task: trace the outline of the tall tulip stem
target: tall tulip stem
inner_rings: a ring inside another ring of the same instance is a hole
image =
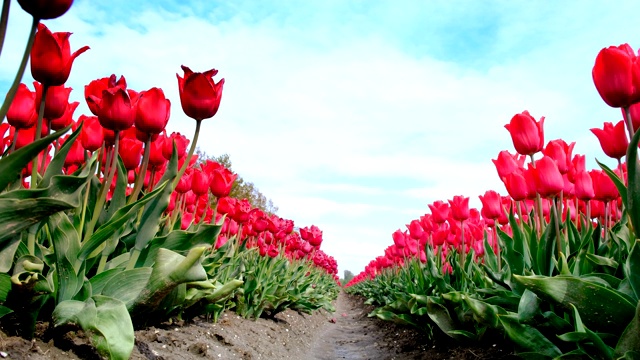
[[[465,258],[465,249],[464,228],[464,220],[460,221],[461,241],[460,261],[460,264],[461,268],[464,272]]]
[[[188,154],[173,183],[173,190],[175,188],[188,167],[190,163],[191,158],[194,154],[200,130],[202,120],[196,120],[196,127],[194,137],[189,150]]]
[[[40,139],[44,117],[45,106],[46,102],[46,97],[49,87],[49,86],[43,83],[42,90],[42,94],[41,101],[39,105],[38,120],[37,118],[36,131],[34,137],[34,142]],[[31,188],[35,188],[37,185],[38,163],[37,164],[38,158],[37,155],[32,161]],[[45,156],[43,152],[43,157]]]
[[[115,141],[113,152],[111,158],[111,164],[108,168],[108,172],[99,192],[93,212],[92,218],[86,227],[85,240],[90,238],[93,234],[94,229],[106,201],[106,197],[111,185],[115,172],[117,166],[119,146],[120,131],[115,131]],[[105,165],[105,171],[107,168],[106,163]]]
[[[554,197],[551,205],[552,211],[552,216],[554,216],[554,221],[556,236],[557,258],[559,260],[562,252],[562,234],[560,230],[560,225],[561,217],[558,211],[558,201],[557,197]]]
[[[629,134],[629,139],[633,139],[634,134],[635,132],[633,126],[633,122],[631,117],[630,108],[629,106],[625,107],[624,106],[625,123],[627,130]]]
[[[5,38],[8,21],[9,12],[10,8],[11,0],[3,0],[3,3],[2,12],[0,16],[0,53],[1,53]]]
[[[151,134],[147,134],[149,135],[145,143],[145,147],[142,162],[140,166],[140,171],[136,179],[134,189],[128,201],[129,204],[135,202],[140,192],[143,185],[146,174],[146,171],[149,163],[151,140]]]
[[[0,122],[2,122],[6,116],[6,115],[18,89],[20,83],[24,74],[31,50],[32,49],[39,20],[34,17],[29,37],[25,49],[22,60],[19,67],[11,87],[7,93],[7,94],[0,110]]]

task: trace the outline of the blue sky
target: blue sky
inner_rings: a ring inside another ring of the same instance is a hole
[[[640,14],[640,5],[632,1],[551,1],[206,1],[98,1],[76,0],[70,11],[61,18],[44,22],[53,31],[70,31],[72,50],[87,44],[92,48],[77,59],[67,85],[74,88],[70,98],[83,102],[75,115],[89,112],[82,99],[83,86],[91,80],[113,74],[124,75],[130,87],[137,90],[160,86],[172,100],[173,109],[168,131],[179,131],[191,138],[195,125],[180,109],[175,75],[183,64],[199,72],[215,67],[226,80],[221,108],[216,117],[204,122],[199,147],[209,154],[229,153],[235,171],[254,184],[280,208],[279,215],[294,220],[298,226],[317,225],[324,231],[323,249],[338,260],[341,272],[346,269],[356,273],[392,243],[391,233],[427,212],[429,203],[459,195],[470,196],[474,206],[479,206],[478,196],[490,189],[506,194],[491,161],[502,150],[514,151],[504,126],[514,114],[528,109],[535,117],[546,116],[545,138],[577,141],[575,153],[586,154],[592,168],[596,157],[607,161],[589,129],[622,118],[619,112],[604,105],[590,80],[595,55],[601,48],[626,42],[637,49],[637,25],[626,14]],[[17,66],[31,21],[13,1],[7,39],[0,60],[0,92],[5,92]]]

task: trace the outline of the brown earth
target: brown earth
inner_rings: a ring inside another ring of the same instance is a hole
[[[136,331],[136,343],[131,358],[136,360],[203,359],[292,359],[296,360],[375,359],[500,359],[513,358],[512,351],[501,344],[487,344],[483,347],[461,346],[450,341],[443,335],[430,342],[425,335],[412,329],[366,316],[373,307],[364,305],[361,298],[341,293],[336,303],[336,313],[330,313],[322,310],[310,315],[290,310],[285,311],[270,319],[247,320],[231,312],[225,312],[216,324],[199,319],[187,324],[167,324]],[[100,359],[81,332],[74,330],[63,335],[46,332],[46,324],[40,324],[37,339],[30,341],[0,333],[0,358],[15,359]]]

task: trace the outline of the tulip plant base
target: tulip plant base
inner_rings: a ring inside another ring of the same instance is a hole
[[[434,341],[428,341],[426,335],[411,328],[367,316],[373,310],[372,306],[364,305],[361,297],[341,293],[336,303],[336,312],[317,311],[310,315],[288,309],[271,319],[262,318],[255,320],[245,319],[230,311],[226,311],[216,324],[201,318],[186,324],[165,324],[136,331],[136,345],[130,359],[201,359],[205,358],[228,359],[320,359],[324,360],[343,359],[507,359],[512,357],[512,350],[505,348],[504,342],[472,347],[459,345],[445,337],[439,337]],[[12,359],[100,359],[91,346],[87,338],[79,331],[68,332],[55,342],[45,336],[47,324],[39,323],[37,337],[32,341],[0,333],[0,355]]]

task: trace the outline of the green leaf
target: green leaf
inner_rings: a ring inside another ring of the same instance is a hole
[[[4,273],[0,273],[0,302],[5,302],[9,293],[11,290],[12,285],[11,278],[8,274]]]
[[[458,340],[464,339],[459,334],[451,333],[451,332],[457,329],[456,323],[445,306],[437,302],[437,297],[431,297],[430,295],[427,305],[427,313],[430,319],[446,334]]]
[[[562,305],[567,310],[571,309],[570,304],[575,305],[589,327],[600,330],[606,330],[612,333],[620,333],[619,324],[627,324],[635,312],[635,306],[628,297],[618,291],[599,283],[569,276],[542,277],[538,276],[520,276],[514,275],[515,279],[543,299]]]
[[[504,315],[498,317],[506,333],[513,342],[526,349],[534,351],[542,355],[550,357],[556,357],[562,354],[559,348],[556,346],[538,330],[530,325],[522,324],[518,321],[517,315]]]
[[[153,238],[145,250],[146,254],[141,255],[141,259],[145,259],[144,266],[150,266],[154,260],[158,249],[162,248],[178,252],[187,251],[194,247],[203,245],[212,246],[216,241],[222,225],[202,224],[194,231],[176,230],[170,232],[165,236]]]
[[[69,130],[71,126],[69,125],[63,129],[29,144],[0,159],[0,191],[4,191],[9,184],[19,179],[22,169],[26,167],[30,161],[57,139]]]
[[[207,279],[207,275],[204,269],[200,263],[200,259],[206,248],[204,247],[200,247],[190,250],[186,257],[169,250],[163,249],[159,249],[149,280],[144,289],[135,300],[133,304],[130,308],[135,316],[143,316],[145,312],[153,311],[163,299],[168,294],[179,284],[196,281],[202,281]]]
[[[147,284],[152,272],[152,268],[148,267],[142,267],[118,272],[105,284],[100,293],[100,294],[114,298],[124,302],[127,308],[131,307],[136,299]]]
[[[122,301],[101,295],[95,295],[83,302],[72,300],[64,301],[57,305],[52,315],[56,327],[65,324],[77,324],[88,334],[93,344],[101,355],[117,360],[128,360],[133,348],[135,339],[133,326],[126,307]]]
[[[506,311],[497,306],[488,304],[482,301],[472,298],[465,294],[463,297],[464,302],[469,306],[474,315],[474,319],[481,324],[487,324],[493,328],[497,328],[499,323],[498,314],[505,315]]]
[[[82,122],[78,127],[67,139],[62,147],[58,149],[55,155],[51,161],[47,166],[44,174],[42,180],[38,183],[38,187],[43,188],[48,187],[51,180],[53,176],[57,175],[61,175],[65,160],[69,151],[81,132],[82,126]],[[69,130],[69,126],[65,129]]]
[[[629,352],[640,352],[640,302],[639,300],[636,310],[635,315],[629,323],[619,339],[615,349],[615,355],[619,357],[624,355]]]
[[[636,131],[628,146],[626,159],[627,163],[628,191],[626,205],[627,212],[630,218],[637,238],[640,238],[640,164],[638,161],[638,143],[640,139],[640,131]]]
[[[620,265],[616,261],[611,258],[597,255],[588,253],[587,255],[586,253],[586,259],[592,263],[599,266],[607,266],[615,269]]]
[[[625,276],[629,283],[635,294],[635,298],[640,300],[640,240],[636,240],[628,256],[623,268]]]
[[[521,322],[525,322],[529,321],[534,318],[535,315],[540,312],[540,303],[539,299],[536,294],[531,291],[527,289],[523,292],[518,307],[518,320]]]
[[[161,216],[166,209],[170,201],[170,197],[173,190],[172,184],[178,173],[177,164],[177,152],[174,144],[173,154],[159,183],[164,185],[158,187],[163,190],[158,196],[154,197],[152,201],[145,205],[136,236],[135,249],[142,251],[157,233],[159,229]]]
[[[80,242],[77,231],[69,219],[65,214],[60,213],[51,216],[48,221],[49,228],[51,232],[51,240],[53,245],[56,265],[57,278],[56,295],[56,303],[72,299],[83,286],[84,273],[78,273],[79,267],[76,269],[74,265],[76,259],[80,248]]]
[[[4,247],[0,249],[0,273],[6,273],[10,270],[13,265],[13,261],[17,250],[21,243],[19,234],[12,239],[6,242]]]
[[[596,158],[596,162],[609,177],[611,179],[618,190],[623,202],[623,204],[627,204],[627,188],[625,185],[623,180],[611,169],[606,165],[600,162]],[[627,157],[627,161],[629,161],[628,159]]]
[[[115,213],[111,219],[99,227],[91,237],[91,238],[84,243],[78,256],[79,259],[84,260],[91,254],[104,242],[111,238],[114,233],[115,233],[128,222],[136,218],[140,207],[146,204],[153,199],[165,189],[166,184],[163,184],[152,191],[139,200],[120,209]]]

